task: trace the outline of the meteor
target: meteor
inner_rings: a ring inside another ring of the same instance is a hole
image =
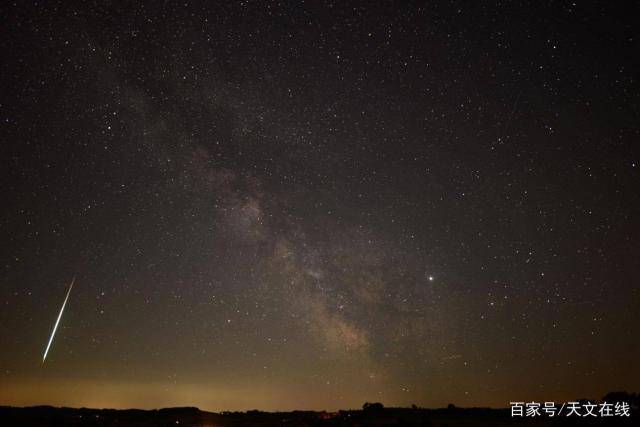
[[[66,304],[68,299],[76,277],[73,277],[69,288],[58,316],[46,348],[44,354],[42,362],[44,364],[49,350],[56,332],[58,325],[60,321]]]

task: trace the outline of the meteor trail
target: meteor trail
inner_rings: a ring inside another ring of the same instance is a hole
[[[69,288],[58,316],[46,348],[44,354],[42,362],[44,365],[45,359],[46,361],[47,354],[51,345],[61,318],[66,304],[72,288],[76,277],[73,277]]]

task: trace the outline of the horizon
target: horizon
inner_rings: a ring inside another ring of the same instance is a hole
[[[96,407],[78,406],[74,407],[45,404],[37,404],[26,406],[17,406],[0,404],[0,407],[7,407],[25,409],[47,407],[55,409],[84,409],[102,411],[108,411],[112,410],[119,411],[157,411],[173,409],[179,410],[182,409],[187,410],[194,409],[203,412],[214,413],[214,414],[258,412],[270,413],[291,412],[314,412],[319,413],[326,412],[333,413],[338,412],[361,411],[365,410],[363,406],[368,403],[378,403],[382,404],[382,402],[364,402],[362,406],[351,408],[321,409],[271,409],[267,410],[257,407],[253,407],[245,409],[225,410],[211,410],[202,408],[195,406],[173,406],[151,407],[142,408],[138,407]],[[399,409],[437,411],[446,410],[450,411],[461,410],[491,410],[500,411],[509,410],[511,406],[500,407],[478,406],[458,406],[454,404],[449,404],[445,406],[431,407],[425,407],[417,405],[401,406],[388,406],[383,404],[383,410],[390,410]],[[586,399],[591,402],[595,403],[604,401],[599,399]],[[637,395],[637,393],[633,393],[621,392],[626,394]],[[571,399],[568,401],[576,401],[585,399]]]
[[[414,405],[421,409],[445,409],[451,404],[460,409],[470,409],[474,408],[489,409],[508,409],[510,402],[502,406],[492,405],[462,404],[454,401],[438,404],[420,404],[416,402],[395,404],[379,399],[366,399],[359,403],[355,402],[341,406],[294,406],[290,407],[282,406],[264,406],[238,403],[227,406],[215,407],[206,403],[211,400],[208,395],[216,395],[201,388],[191,394],[196,398],[187,398],[183,401],[169,399],[163,404],[157,406],[142,404],[135,406],[129,406],[125,403],[108,404],[109,399],[95,400],[71,400],[66,402],[86,402],[74,404],[64,403],[66,398],[43,398],[42,403],[26,403],[32,400],[32,386],[27,387],[24,399],[19,397],[15,400],[5,399],[6,395],[20,396],[20,387],[8,386],[4,395],[0,389],[0,406],[6,406],[27,408],[34,406],[50,406],[58,408],[77,408],[126,410],[128,409],[155,410],[167,408],[178,408],[195,407],[202,411],[215,413],[258,410],[265,412],[320,411],[334,412],[341,410],[361,410],[364,402],[381,402],[385,408],[410,408]],[[609,390],[596,396],[566,396],[554,399],[542,394],[538,399],[521,396],[512,400],[525,402],[538,401],[568,402],[586,399],[595,402],[600,402],[607,394],[622,392],[635,393],[632,389],[626,390]],[[109,383],[112,389],[108,394],[112,396],[113,401],[124,401],[129,393],[145,396],[149,394],[158,395],[158,386],[149,386],[146,392],[130,383],[124,383],[113,389],[113,384]],[[82,384],[77,390],[84,393],[93,389]],[[60,385],[56,382],[51,387],[51,394],[59,391]],[[229,399],[230,393],[226,392],[219,392],[225,399]],[[63,388],[69,391],[69,383],[63,383]],[[301,396],[303,402],[307,401],[309,397]],[[237,393],[243,396],[244,390]]]

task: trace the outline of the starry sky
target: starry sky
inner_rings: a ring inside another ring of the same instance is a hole
[[[612,390],[637,391],[640,380],[638,329],[640,322],[640,124],[638,4],[631,2],[454,2],[396,1],[364,2],[268,1],[186,2],[94,2],[79,6],[60,1],[3,3],[0,121],[1,206],[0,220],[0,404],[147,408],[187,405],[209,410],[354,408],[375,400],[390,406],[508,406],[511,400],[597,398]],[[72,277],[76,281],[45,364],[41,358]]]

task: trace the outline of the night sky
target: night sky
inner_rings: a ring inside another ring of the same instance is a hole
[[[354,408],[373,400],[388,406],[509,406],[510,400],[566,401],[583,397],[596,399],[613,390],[637,391],[640,384],[640,289],[640,41],[637,2],[292,2],[91,2],[77,8],[69,2],[21,2],[1,5],[0,188],[0,404],[146,408],[187,405],[209,410]],[[76,280],[45,363],[41,358],[72,278]]]

